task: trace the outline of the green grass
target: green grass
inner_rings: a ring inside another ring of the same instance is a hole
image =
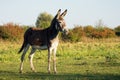
[[[120,78],[120,42],[118,41],[110,41],[112,42],[102,41],[87,42],[73,43],[60,43],[57,53],[57,69],[58,73],[57,74],[53,74],[53,70],[52,66],[53,64],[51,61],[51,69],[52,73],[50,74],[47,73],[47,51],[37,51],[35,55],[33,60],[35,67],[37,71],[36,73],[33,73],[30,69],[28,57],[28,53],[31,51],[28,51],[27,56],[26,54],[24,65],[23,74],[20,74],[19,72],[20,58],[21,54],[17,54],[17,53],[21,46],[21,42],[16,43],[14,42],[1,41],[0,44],[1,45],[0,48],[0,80],[119,80]]]

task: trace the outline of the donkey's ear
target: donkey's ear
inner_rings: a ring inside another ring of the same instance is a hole
[[[64,17],[67,13],[67,8],[61,15],[61,17]]]
[[[56,18],[59,19],[61,11],[61,9],[59,9],[57,13],[57,14]]]
[[[61,13],[61,9],[59,9],[57,13],[59,15]]]

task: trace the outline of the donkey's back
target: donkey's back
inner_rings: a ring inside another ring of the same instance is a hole
[[[19,49],[19,54],[28,44],[32,46],[42,46],[47,45],[47,33],[46,29],[38,28],[28,28],[25,33],[24,36],[24,41],[22,46],[20,50]]]

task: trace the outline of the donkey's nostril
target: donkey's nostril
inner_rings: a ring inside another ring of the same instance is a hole
[[[62,32],[67,35],[68,35],[69,32],[68,29],[63,29],[63,31]]]

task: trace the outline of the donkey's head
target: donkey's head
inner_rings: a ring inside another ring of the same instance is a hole
[[[55,28],[59,31],[65,34],[68,34],[68,30],[66,26],[65,19],[64,21],[64,16],[65,16],[67,12],[67,8],[61,15],[61,9],[59,9],[56,16],[55,15],[54,22]]]

